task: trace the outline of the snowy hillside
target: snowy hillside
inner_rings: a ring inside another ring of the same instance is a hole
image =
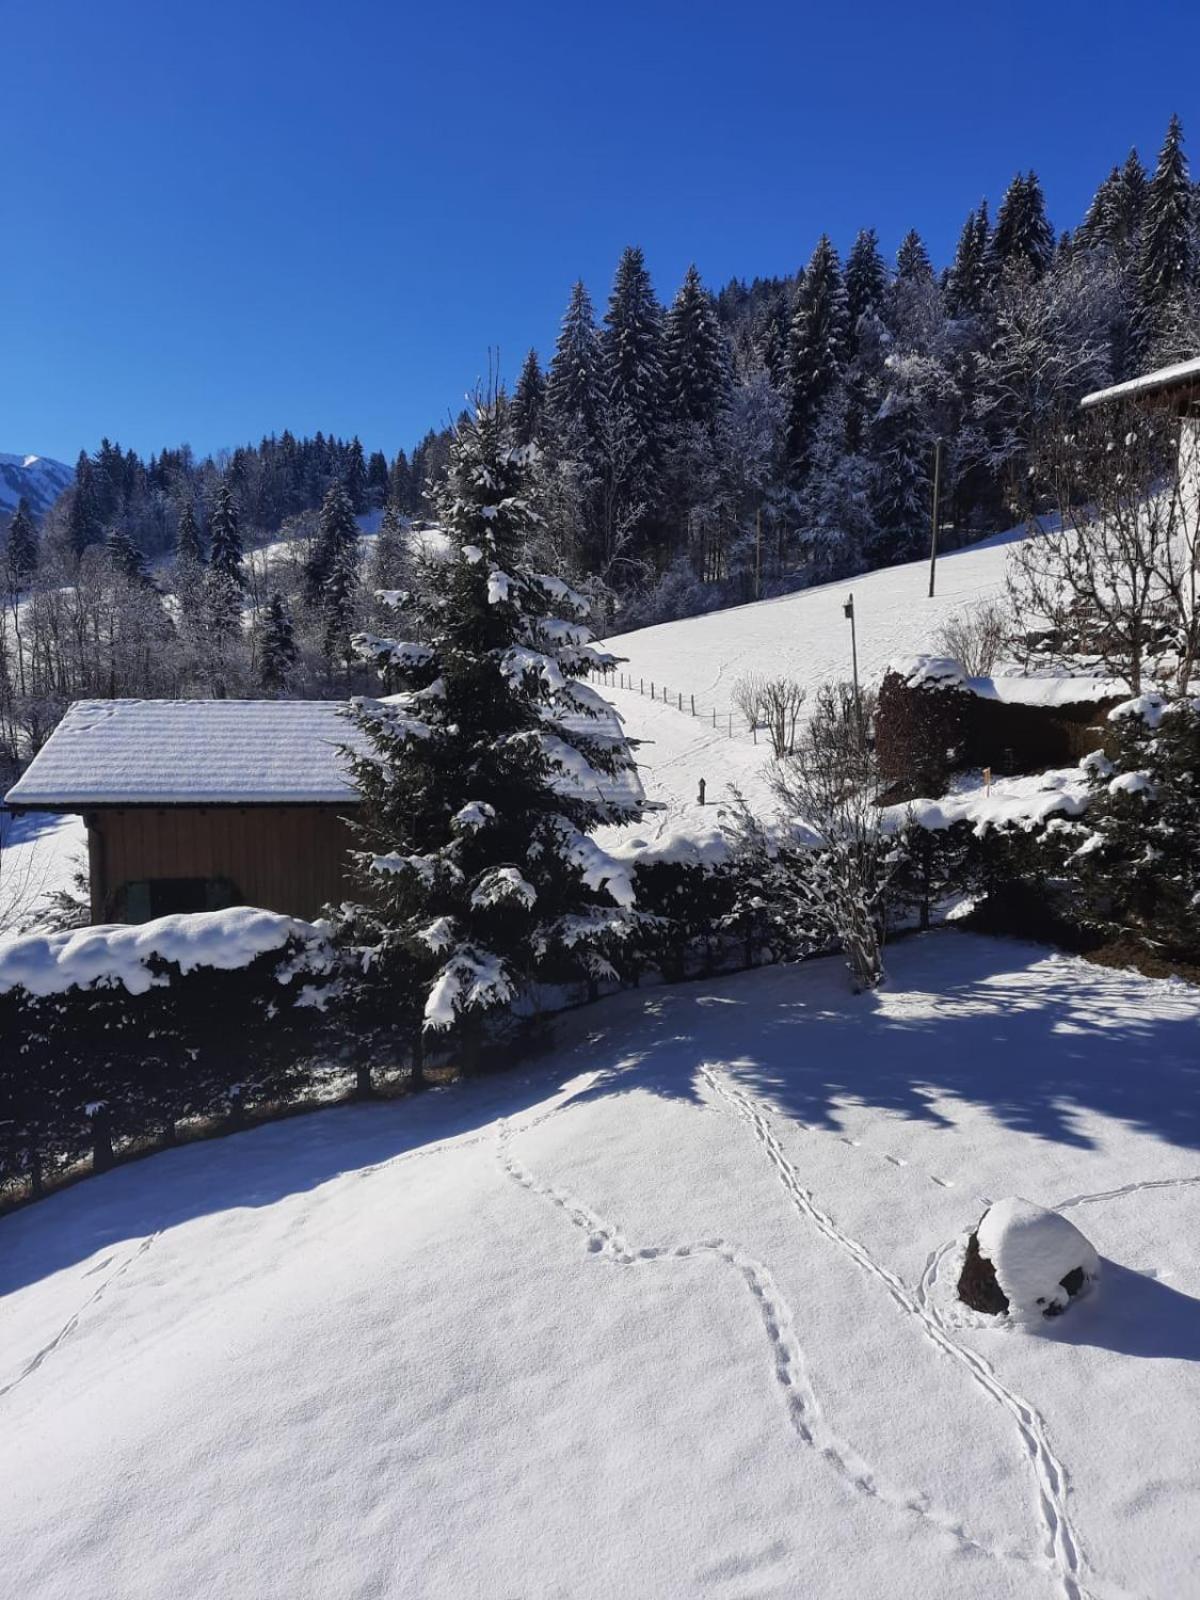
[[[0,452],[0,517],[15,510],[21,497],[25,497],[33,514],[39,516],[49,509],[59,495],[73,481],[75,469],[53,459],[32,455],[16,455]]]
[[[0,1221],[0,1400],[9,1462],[0,1550],[7,1590],[31,1600],[376,1597],[381,1600],[630,1595],[1095,1600],[1192,1594],[1200,1552],[1200,1084],[1197,993],[1012,944],[940,933],[894,948],[888,988],[851,999],[837,961],[624,996],[558,1019],[556,1045],[532,1073],[435,1091],[416,1101],[326,1112],[138,1162]],[[1064,1211],[1102,1255],[1100,1287],[1058,1320],[1024,1333],[958,1309],[949,1296],[966,1230],[1007,1193]]]
[[[609,684],[604,692],[621,713],[630,736],[647,741],[636,753],[648,796],[666,809],[637,829],[636,837],[660,840],[679,831],[701,834],[716,824],[713,803],[723,799],[728,783],[736,784],[754,805],[769,805],[767,774],[770,752],[763,735],[755,746],[732,705],[733,686],[744,674],[789,675],[805,685],[810,698],[821,684],[851,678],[851,638],[842,606],[850,593],[854,598],[860,678],[864,684],[879,680],[891,660],[928,649],[943,623],[982,602],[1003,600],[1010,549],[1026,535],[1019,527],[938,559],[936,597],[928,599],[929,566],[924,560],[875,571],[843,583],[824,585],[777,598],[639,630],[605,641],[626,662],[621,670],[632,689]],[[700,778],[706,779],[708,808],[700,809],[696,799]],[[698,715],[689,714],[693,695]]]

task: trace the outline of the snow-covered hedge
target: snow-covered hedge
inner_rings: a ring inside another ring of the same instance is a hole
[[[98,1167],[110,1161],[114,1142],[169,1136],[181,1118],[238,1115],[255,1104],[289,1097],[303,1080],[326,994],[334,982],[333,959],[324,927],[248,907],[224,911],[168,917],[137,926],[111,926],[11,939],[0,943],[0,1180],[27,1177],[35,1184],[91,1152]]]

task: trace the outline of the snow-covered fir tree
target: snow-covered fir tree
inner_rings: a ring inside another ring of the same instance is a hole
[[[306,604],[313,610],[323,611],[325,593],[340,563],[344,566],[343,553],[349,547],[357,547],[358,529],[350,497],[339,478],[331,484],[322,503],[316,540],[304,568],[304,591]]]
[[[430,588],[401,607],[405,636],[358,638],[360,654],[378,666],[391,698],[356,702],[354,718],[369,747],[352,764],[363,805],[355,864],[362,900],[342,915],[342,941],[353,951],[351,986],[361,1008],[382,1018],[404,1018],[415,1034],[453,1032],[469,1062],[488,1014],[508,1006],[537,979],[607,978],[636,924],[628,878],[587,836],[600,820],[631,819],[637,811],[604,796],[604,774],[617,774],[631,763],[627,751],[560,724],[561,715],[594,715],[604,704],[582,677],[611,659],[589,642],[586,602],[563,582],[521,568],[518,554],[532,539],[535,519],[528,497],[529,451],[509,442],[501,408],[489,398],[457,429],[439,515],[452,545]],[[569,792],[555,782],[570,777]]]
[[[838,376],[845,353],[847,326],[846,292],[838,255],[827,235],[822,235],[806,268],[797,291],[789,341],[790,416],[789,421],[789,442],[792,458],[801,477],[807,465],[807,455],[822,402]]]
[[[1047,835],[1047,850],[1057,858],[1068,847],[1062,880],[1068,887],[1075,917],[1107,940],[1132,941],[1154,956],[1200,963],[1200,699],[1149,693],[1115,709],[1109,720],[1116,737],[1103,752],[1086,757],[1092,799],[1079,822],[1061,824]]]
[[[695,264],[690,266],[666,317],[663,346],[664,395],[668,417],[675,422],[694,423],[711,427],[728,391],[730,376],[725,344],[711,297],[705,289]]]
[[[39,552],[37,533],[26,498],[21,496],[9,527],[5,548],[4,564],[7,584],[10,590],[14,592],[22,588],[38,568]]]
[[[602,399],[602,356],[593,306],[585,284],[580,280],[573,286],[549,371],[547,387],[547,404],[567,454],[586,452],[597,437]]]
[[[641,248],[632,245],[623,251],[616,271],[601,338],[606,419],[605,464],[611,480],[611,496],[633,528],[638,545],[644,548],[651,540],[660,488],[659,476],[664,432],[663,312],[654,292]]]
[[[845,272],[845,282],[849,352],[853,354],[857,347],[859,321],[866,313],[877,314],[882,310],[887,283],[887,269],[880,250],[875,229],[867,228],[859,232],[847,257]]]
[[[1139,351],[1143,357],[1155,359],[1156,342],[1167,326],[1169,309],[1189,285],[1194,267],[1193,198],[1179,117],[1172,115],[1153,176],[1147,188],[1141,226],[1137,266],[1138,307],[1136,333]],[[1159,356],[1176,353],[1158,351]]]
[[[245,588],[244,552],[238,514],[229,483],[223,480],[218,487],[209,527],[210,546],[209,563],[210,572],[222,577],[239,592]]]
[[[1008,268],[1023,267],[1034,277],[1039,277],[1050,267],[1054,253],[1054,233],[1046,213],[1044,193],[1035,172],[1015,175],[1007,190],[998,209],[989,247],[989,261],[993,277],[997,277]]]
[[[298,654],[292,618],[285,599],[279,591],[274,591],[260,617],[258,645],[258,676],[261,687],[271,695],[280,695],[285,691],[296,664]]]
[[[510,408],[510,430],[516,444],[524,446],[534,443],[539,435],[546,394],[546,381],[543,375],[536,350],[531,348],[525,359],[514,390]]]
[[[933,269],[927,248],[919,233],[913,228],[904,237],[897,251],[896,266],[896,275],[899,280],[932,279]]]
[[[986,202],[982,202],[980,207],[970,213],[964,224],[957,243],[954,259],[947,273],[944,294],[946,310],[951,317],[960,318],[976,315],[982,311],[987,290],[988,267],[987,262],[989,229]]]

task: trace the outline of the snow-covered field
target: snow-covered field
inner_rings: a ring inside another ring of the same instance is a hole
[[[86,830],[81,817],[32,812],[18,818],[0,809],[0,934],[37,927],[39,914],[54,893],[69,888],[76,868],[87,864]]]
[[[893,948],[888,988],[853,998],[835,961],[622,996],[556,1020],[554,1048],[526,1073],[432,1092],[417,1102],[335,1110],[150,1158],[0,1220],[0,1402],[6,1458],[0,1536],[3,1590],[26,1600],[523,1596],[1030,1597],[1184,1597],[1200,1584],[1200,994],[1021,946],[941,932]],[[961,1233],[1007,1193],[1063,1210],[1101,1253],[1101,1286],[1059,1319],[1024,1332],[958,1311],[950,1295]]]

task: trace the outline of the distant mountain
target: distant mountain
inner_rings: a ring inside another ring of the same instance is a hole
[[[6,516],[14,511],[21,496],[25,497],[34,516],[41,516],[73,481],[75,469],[55,460],[35,455],[16,455],[0,452],[0,516]]]

